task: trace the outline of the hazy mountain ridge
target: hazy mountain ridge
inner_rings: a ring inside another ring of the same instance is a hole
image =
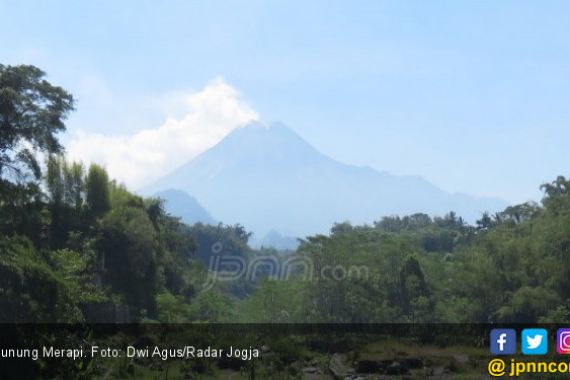
[[[299,245],[299,241],[298,238],[287,236],[282,236],[279,232],[274,230],[271,230],[263,236],[258,236],[254,235],[249,243],[251,247],[258,249],[265,247],[270,247],[281,250],[296,250]]]
[[[402,215],[423,212],[433,215],[442,215],[452,210],[473,223],[483,211],[495,212],[509,205],[505,201],[495,198],[475,198],[467,195],[446,193],[421,177],[413,176],[396,176],[383,171],[341,163],[323,155],[289,128],[281,124],[274,124],[269,127],[256,123],[235,130],[212,148],[142,190],[149,194],[166,189],[182,189],[195,197],[204,207],[226,223],[240,223],[261,236],[273,229],[286,236],[303,236],[328,230],[334,222],[349,220],[354,223],[369,223],[386,215]]]
[[[160,191],[152,196],[162,199],[164,202],[165,211],[173,216],[180,217],[182,222],[189,224],[201,223],[206,224],[215,224],[217,223],[208,212],[208,211],[199,204],[197,200],[182,190],[168,189],[169,190]]]

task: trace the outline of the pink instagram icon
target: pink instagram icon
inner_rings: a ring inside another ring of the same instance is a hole
[[[570,329],[568,328],[562,328],[557,330],[557,352],[560,354],[566,354],[566,355],[570,354]]]

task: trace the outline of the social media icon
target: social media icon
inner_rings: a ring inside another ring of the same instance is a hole
[[[557,351],[559,354],[563,354],[565,355],[570,354],[570,329],[568,328],[561,328],[557,330]]]
[[[522,353],[526,355],[545,355],[548,351],[548,332],[544,329],[524,329],[522,332],[521,344],[522,346]]]
[[[490,350],[493,355],[511,355],[516,353],[516,333],[514,329],[492,329],[490,336]]]

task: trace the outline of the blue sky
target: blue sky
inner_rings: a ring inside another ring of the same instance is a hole
[[[240,99],[266,121],[283,121],[324,153],[339,160],[395,173],[421,175],[445,190],[496,196],[514,202],[540,198],[539,185],[569,171],[570,105],[570,2],[560,1],[192,1],[52,1],[0,0],[0,62],[10,64],[27,63],[36,65],[48,72],[50,80],[69,89],[78,99],[78,110],[69,120],[70,136],[77,132],[127,136],[163,125],[167,118],[182,118],[186,113],[175,100],[179,94],[195,94],[219,78],[241,94]]]

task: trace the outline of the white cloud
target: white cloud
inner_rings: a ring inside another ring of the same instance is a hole
[[[69,159],[100,163],[106,167],[111,177],[120,181],[135,189],[165,174],[213,146],[233,130],[253,120],[259,120],[259,115],[241,97],[237,91],[220,78],[213,81],[201,91],[184,95],[178,94],[172,98],[175,103],[172,108],[179,108],[181,98],[186,108],[185,114],[178,118],[171,116],[157,129],[144,129],[132,135],[108,135],[78,130],[66,146]]]

